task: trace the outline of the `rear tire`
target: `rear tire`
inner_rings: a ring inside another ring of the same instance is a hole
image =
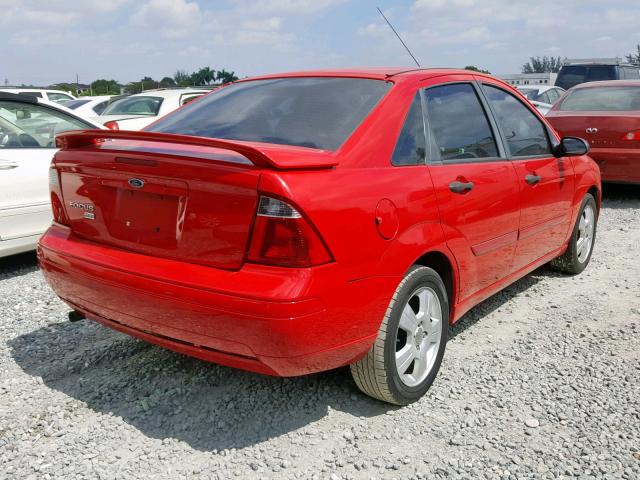
[[[566,251],[564,254],[550,262],[551,266],[564,273],[573,275],[581,273],[585,269],[589,262],[595,245],[597,221],[597,208],[595,199],[591,194],[587,193],[584,198]]]
[[[406,405],[418,400],[427,392],[438,373],[445,349],[448,331],[449,309],[447,293],[442,279],[433,269],[421,266],[413,266],[408,272],[398,286],[391,300],[381,325],[375,342],[365,357],[351,365],[351,370],[355,383],[365,394],[388,403],[399,405]]]

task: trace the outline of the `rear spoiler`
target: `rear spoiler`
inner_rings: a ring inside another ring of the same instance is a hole
[[[256,166],[279,169],[306,169],[329,168],[335,167],[338,162],[333,152],[302,147],[253,142],[237,141],[163,133],[140,131],[91,130],[81,130],[62,133],[56,136],[56,147],[65,150],[94,146],[99,144],[106,148],[104,142],[111,140],[127,140],[207,147],[226,150],[235,152],[245,157]]]

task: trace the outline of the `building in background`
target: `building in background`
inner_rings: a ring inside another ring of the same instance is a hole
[[[557,73],[538,73],[526,74],[522,73],[518,74],[511,74],[497,75],[497,77],[514,86],[529,85],[554,85],[557,77]]]

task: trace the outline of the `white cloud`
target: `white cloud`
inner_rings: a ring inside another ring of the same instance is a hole
[[[199,5],[194,1],[190,2],[186,0],[149,0],[136,11],[131,18],[132,25],[158,28],[168,24],[183,27],[191,27],[199,22],[201,13]]]

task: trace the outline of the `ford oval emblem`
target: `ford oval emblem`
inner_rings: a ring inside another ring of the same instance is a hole
[[[145,183],[144,180],[136,178],[132,178],[128,180],[129,185],[134,188],[141,188],[143,187]]]

